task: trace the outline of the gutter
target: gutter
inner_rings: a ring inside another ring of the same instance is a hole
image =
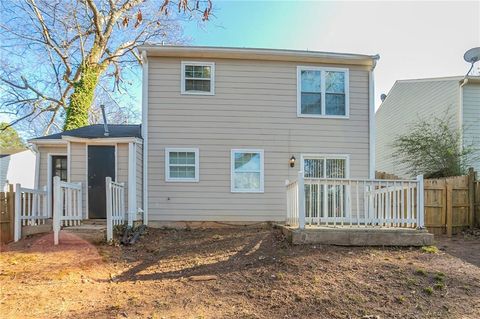
[[[143,211],[143,224],[148,226],[148,216],[149,212],[148,205],[148,84],[148,64],[147,51],[143,50],[141,51],[142,65],[142,119],[141,132],[144,143],[143,144],[143,179],[142,183],[143,203],[142,207]]]
[[[376,161],[375,158],[376,154],[376,149],[375,145],[376,141],[376,135],[375,128],[376,130],[375,116],[375,93],[374,70],[378,61],[381,58],[378,54],[373,57],[373,63],[371,68],[369,72],[369,178],[374,180],[375,176]]]

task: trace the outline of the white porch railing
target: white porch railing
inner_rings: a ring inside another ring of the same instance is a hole
[[[353,179],[309,178],[304,178],[303,173],[299,172],[297,181],[287,184],[287,225],[302,228],[306,226],[369,226],[397,227],[424,228],[423,185],[423,176],[418,176],[416,180],[387,180]]]
[[[15,218],[14,241],[20,240],[21,236],[22,226],[35,226],[45,224],[45,221],[49,218],[48,205],[48,194],[45,186],[43,190],[24,188],[19,184],[16,184],[15,201]]]
[[[107,232],[107,241],[111,241],[113,238],[113,230],[114,226],[124,224],[125,222],[125,190],[124,183],[119,183],[112,181],[111,177],[106,177],[106,210]]]
[[[82,187],[81,183],[69,183],[60,180],[60,177],[56,176],[53,179],[53,198],[54,202],[53,207],[53,220],[54,244],[58,245],[61,226],[71,226],[80,225],[82,218]]]

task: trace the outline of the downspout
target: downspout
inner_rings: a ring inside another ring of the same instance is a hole
[[[149,211],[148,206],[148,144],[149,146],[148,139],[148,60],[146,51],[141,51],[142,63],[142,123],[141,127],[143,140],[143,179],[142,183],[143,189],[143,223],[148,226],[148,215]]]
[[[373,61],[372,66],[369,72],[369,178],[374,180],[375,176],[375,164],[376,166],[375,157],[375,142],[376,144],[375,137],[375,93],[374,84],[375,86],[374,77],[374,70],[376,66],[377,62],[380,58],[378,54],[372,57]]]
[[[40,154],[38,148],[36,144],[31,144],[31,148],[32,150],[35,154],[35,168],[34,187],[35,189],[39,189],[40,185],[39,184],[39,178],[40,158]]]

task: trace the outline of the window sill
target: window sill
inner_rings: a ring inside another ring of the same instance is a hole
[[[165,179],[165,182],[169,182],[178,183],[176,182],[183,183],[197,183],[200,181],[197,179]]]
[[[231,193],[254,193],[259,194],[264,193],[264,190],[257,190],[259,191],[253,190],[231,190]]]
[[[181,95],[192,95],[209,96],[213,96],[216,94],[213,92],[205,92],[193,91],[191,92],[187,91],[183,91],[182,90]]]
[[[349,119],[349,115],[322,115],[304,114],[297,114],[297,117],[302,118],[312,118],[329,119]]]

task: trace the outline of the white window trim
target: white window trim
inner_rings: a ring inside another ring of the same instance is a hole
[[[181,94],[184,95],[215,95],[215,63],[213,62],[186,61],[185,61],[181,61]],[[187,65],[202,66],[208,66],[211,68],[210,79],[210,92],[196,91],[186,91],[185,86],[185,80],[186,82],[185,73],[185,66]]]
[[[231,152],[231,193],[264,193],[264,149],[232,149]],[[260,189],[245,189],[239,190],[235,189],[234,181],[235,173],[235,153],[240,153],[238,152],[245,153],[260,153]]]
[[[315,67],[317,66],[297,66],[297,117],[314,118],[344,119],[349,119],[349,100],[350,102],[349,93],[349,69],[347,68]],[[301,71],[305,70],[321,71],[321,113],[323,113],[319,115],[313,114],[301,114]],[[325,89],[325,77],[324,75],[326,71],[345,72],[345,115],[326,115],[325,112],[326,108],[325,103],[326,102],[325,97],[326,92]]]
[[[331,159],[344,159],[346,168],[345,173],[345,177],[346,179],[350,178],[350,155],[348,154],[320,154],[316,153],[312,154],[310,153],[308,154],[301,154],[301,171],[304,172],[304,159],[326,159],[324,160]],[[324,171],[325,169],[326,161],[325,160],[324,167]]]
[[[168,182],[199,182],[199,149],[197,148],[165,148],[165,181]],[[195,154],[195,178],[174,178],[170,177],[170,173],[169,154],[171,152],[194,152]]]

